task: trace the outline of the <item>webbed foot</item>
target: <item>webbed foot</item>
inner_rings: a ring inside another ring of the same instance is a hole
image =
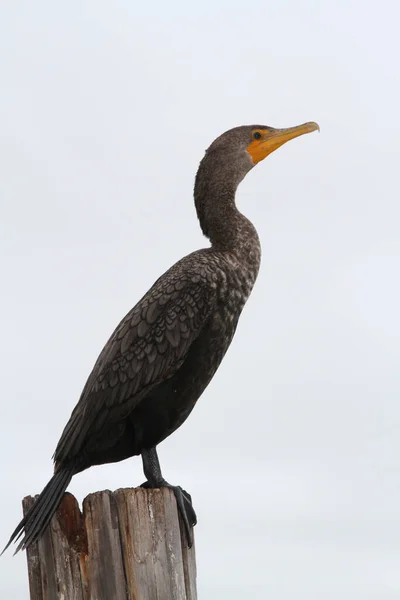
[[[172,490],[176,499],[178,511],[182,519],[184,525],[186,538],[189,549],[193,544],[192,526],[193,527],[197,524],[197,518],[192,504],[191,495],[179,486],[174,486],[168,483],[165,479],[159,481],[150,483],[148,480],[140,486],[149,489],[166,487]]]

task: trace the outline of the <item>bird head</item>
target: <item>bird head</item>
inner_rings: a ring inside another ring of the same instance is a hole
[[[298,126],[281,129],[276,129],[269,126],[259,125],[240,126],[227,131],[214,140],[206,152],[199,166],[195,181],[194,194],[195,204],[202,231],[213,243],[218,239],[219,224],[223,223],[229,211],[235,204],[235,196],[236,188],[250,170],[270,154],[288,141],[304,134],[319,130],[318,124],[314,122],[308,122]]]
[[[206,157],[210,157],[214,161],[226,167],[230,164],[233,169],[239,174],[240,179],[253,167],[285,143],[304,134],[319,130],[318,124],[314,122],[308,122],[294,127],[278,129],[269,126],[261,125],[253,125],[236,127],[227,131],[214,140],[206,152]]]

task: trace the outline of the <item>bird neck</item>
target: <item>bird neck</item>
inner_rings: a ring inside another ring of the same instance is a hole
[[[242,215],[236,206],[235,198],[238,185],[248,171],[233,168],[227,169],[226,163],[219,165],[217,160],[210,161],[206,155],[200,165],[196,178],[194,192],[195,204],[200,226],[205,236],[209,238],[213,249],[223,251],[235,251],[246,245],[255,237],[258,243],[258,237],[255,229],[248,219]]]

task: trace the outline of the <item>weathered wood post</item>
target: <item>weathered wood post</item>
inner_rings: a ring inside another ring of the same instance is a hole
[[[197,600],[195,552],[194,547],[188,550],[180,522],[173,493],[167,488],[153,490],[141,488],[118,490],[114,492],[104,491],[91,494],[84,499],[82,514],[74,496],[66,494],[48,529],[40,541],[32,545],[27,552],[30,594],[32,600]],[[23,501],[24,515],[36,499],[28,495]]]

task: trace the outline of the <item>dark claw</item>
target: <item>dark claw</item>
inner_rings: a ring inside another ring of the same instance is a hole
[[[151,485],[149,481],[144,482],[141,487],[145,488],[166,487],[172,490],[176,499],[178,511],[181,517],[184,526],[187,543],[189,548],[191,548],[193,544],[192,528],[197,524],[197,519],[196,514],[192,505],[191,495],[179,486],[174,486],[165,481],[158,482],[157,486]]]
[[[139,486],[147,489],[150,489],[154,486],[151,486],[149,481],[146,481]]]
[[[182,492],[182,493],[190,504],[192,504],[192,499],[190,494],[185,490],[181,488],[180,488]],[[196,522],[195,525],[197,522],[196,520]]]
[[[178,486],[167,486],[173,490],[177,503],[178,510],[181,516],[184,525],[187,543],[189,548],[191,548],[193,544],[192,527],[197,523],[197,519],[196,514],[191,503],[184,491]]]

